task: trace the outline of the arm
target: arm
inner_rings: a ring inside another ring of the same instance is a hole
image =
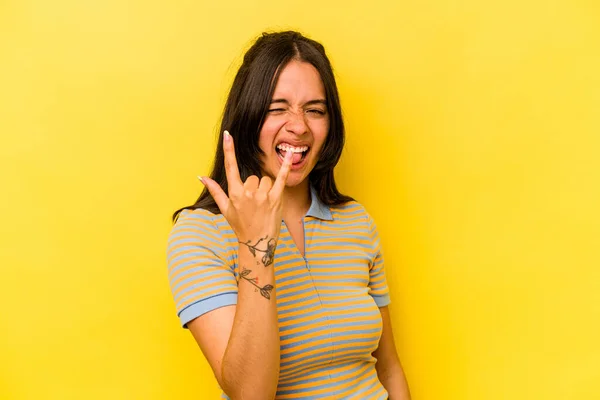
[[[287,152],[282,166],[274,183],[266,176],[260,180],[257,176],[249,176],[245,182],[241,181],[235,155],[233,140],[225,130],[223,146],[229,193],[224,192],[218,183],[209,178],[201,178],[223,215],[227,219],[239,242],[238,256],[239,278],[237,306],[212,311],[188,325],[210,364],[221,387],[233,400],[264,399],[274,399],[277,390],[280,361],[280,349],[273,260],[282,219],[282,195],[290,169],[292,152]]]
[[[379,379],[388,392],[390,400],[409,400],[411,399],[409,390],[405,375],[396,351],[388,307],[380,307],[383,325],[383,330],[378,349],[372,355],[377,359],[376,368]]]
[[[238,256],[240,275],[250,270],[238,283],[238,305],[223,307],[209,312],[188,323],[188,327],[201,349],[210,365],[221,388],[233,399],[274,399],[276,391],[279,373],[279,356],[280,350],[275,293],[275,289],[269,290],[269,285],[275,286],[273,264],[267,266],[257,265],[256,261],[261,261],[262,256],[258,251],[254,257],[245,245],[240,245]],[[244,266],[255,266],[248,269]]]

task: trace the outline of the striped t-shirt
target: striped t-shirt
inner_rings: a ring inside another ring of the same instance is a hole
[[[283,220],[274,259],[275,283],[280,341],[280,372],[276,399],[387,399],[387,392],[378,379],[372,354],[377,349],[382,330],[382,322],[379,308],[390,303],[381,249],[375,224],[362,205],[354,201],[338,206],[328,207],[321,202],[315,192],[311,190],[312,204],[303,220],[305,236],[305,256],[300,254]],[[223,215],[199,209],[182,211],[172,230],[168,242],[167,255],[169,279],[179,319],[183,327],[193,319],[217,308],[237,303],[238,264],[237,259],[238,240]]]

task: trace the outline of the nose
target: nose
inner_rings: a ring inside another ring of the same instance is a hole
[[[308,126],[306,122],[304,113],[301,111],[299,112],[292,112],[288,114],[289,118],[285,125],[285,128],[287,132],[299,135],[305,134],[308,130]]]

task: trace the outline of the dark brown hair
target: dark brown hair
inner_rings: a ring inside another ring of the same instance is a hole
[[[310,184],[314,187],[320,200],[328,206],[339,205],[354,199],[340,193],[335,185],[334,168],[340,159],[345,139],[345,132],[338,92],[332,68],[324,48],[321,44],[294,31],[286,31],[274,33],[263,33],[246,53],[234,80],[225,105],[213,167],[210,176],[228,194],[228,187],[224,165],[224,155],[222,147],[223,131],[228,130],[234,139],[235,152],[240,172],[240,177],[244,182],[250,175],[262,176],[259,156],[263,154],[258,145],[260,132],[281,70],[292,60],[298,60],[312,64],[318,71],[324,86],[330,125],[327,137],[315,166],[309,175]],[[182,210],[202,208],[217,214],[221,212],[209,192],[205,187],[195,204],[176,211],[173,216],[174,221]]]

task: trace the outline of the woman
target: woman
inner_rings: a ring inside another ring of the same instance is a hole
[[[348,398],[405,400],[411,398],[396,351],[387,306],[390,302],[376,226],[361,204],[337,191],[333,171],[340,157],[344,141],[344,129],[337,89],[331,66],[322,45],[294,31],[262,35],[248,51],[234,81],[225,108],[212,176],[199,178],[206,187],[195,205],[176,212],[168,247],[169,278],[181,324],[190,330],[209,363],[226,398],[237,399]]]

